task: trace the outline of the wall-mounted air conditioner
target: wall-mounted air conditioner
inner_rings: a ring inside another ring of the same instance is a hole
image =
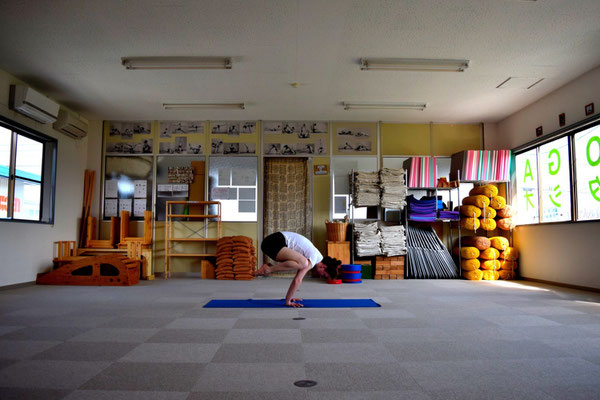
[[[54,129],[63,133],[73,138],[79,139],[84,137],[87,135],[88,127],[88,123],[81,119],[76,115],[64,109],[60,109],[57,120],[53,125]]]
[[[55,122],[57,118],[59,110],[59,104],[45,96],[26,86],[20,85],[10,85],[10,108],[31,118],[37,121],[45,124]]]

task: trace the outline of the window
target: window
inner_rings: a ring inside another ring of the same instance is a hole
[[[221,201],[222,221],[251,222],[257,222],[257,201],[258,197],[257,188],[258,162],[257,157],[231,157],[211,156],[209,162],[210,167],[209,172],[209,199],[212,201]]]
[[[571,198],[569,147],[569,137],[564,137],[541,146],[539,149],[539,165],[540,169],[539,173],[540,183],[539,181],[541,209],[540,222],[550,222],[567,221],[571,220]]]
[[[539,222],[539,207],[538,184],[537,157],[537,149],[533,149],[523,153],[519,154],[515,156],[517,193],[516,194],[516,203],[519,211],[517,215],[517,224],[533,224]]]
[[[576,167],[577,197],[577,219],[582,221],[587,220],[600,219],[600,125],[596,126],[574,134],[574,140]]]
[[[0,219],[9,220],[17,220],[49,223],[53,223],[53,187],[53,179],[55,175],[56,141],[46,136],[3,118],[0,121]]]
[[[350,180],[350,175],[352,171],[373,172],[378,170],[376,157],[335,157],[332,162],[333,166],[333,210],[332,219],[342,219],[346,216],[350,217],[349,212],[351,203]],[[364,219],[377,218],[377,207],[359,207],[354,209],[354,219]]]
[[[516,181],[517,224],[523,224],[599,220],[600,216],[600,118],[586,120],[540,139],[515,149]]]

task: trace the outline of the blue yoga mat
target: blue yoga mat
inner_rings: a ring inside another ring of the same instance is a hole
[[[210,300],[203,308],[281,308],[285,307],[285,299],[261,299],[257,300],[251,299],[234,299],[230,300]],[[301,304],[306,308],[339,308],[362,307],[380,307],[380,305],[371,299],[305,299],[297,303]]]

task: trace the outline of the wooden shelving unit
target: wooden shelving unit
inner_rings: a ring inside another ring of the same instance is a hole
[[[221,203],[216,201],[166,201],[165,234],[165,279],[169,278],[171,274],[170,265],[170,257],[212,257],[216,256],[216,242],[220,239],[222,234],[221,227]],[[182,252],[177,252],[176,247],[178,243],[191,243],[203,243],[203,252],[196,252],[192,253]],[[175,227],[176,224],[184,225],[189,222],[198,223],[202,223],[192,228],[185,226],[191,232],[185,237],[176,236]],[[174,213],[174,206],[182,206],[187,206],[187,209],[200,212],[199,214],[188,214]],[[215,243],[215,252],[207,252],[205,246],[210,243]],[[216,209],[216,213],[209,214],[209,210],[213,205]],[[215,224],[211,226],[209,231],[209,225]],[[195,207],[188,207],[191,205]]]

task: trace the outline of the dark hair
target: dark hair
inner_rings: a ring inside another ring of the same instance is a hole
[[[322,261],[322,263],[326,265],[326,271],[330,278],[331,279],[336,279],[338,274],[338,267],[340,266],[342,262],[338,259],[327,256],[326,255]]]

